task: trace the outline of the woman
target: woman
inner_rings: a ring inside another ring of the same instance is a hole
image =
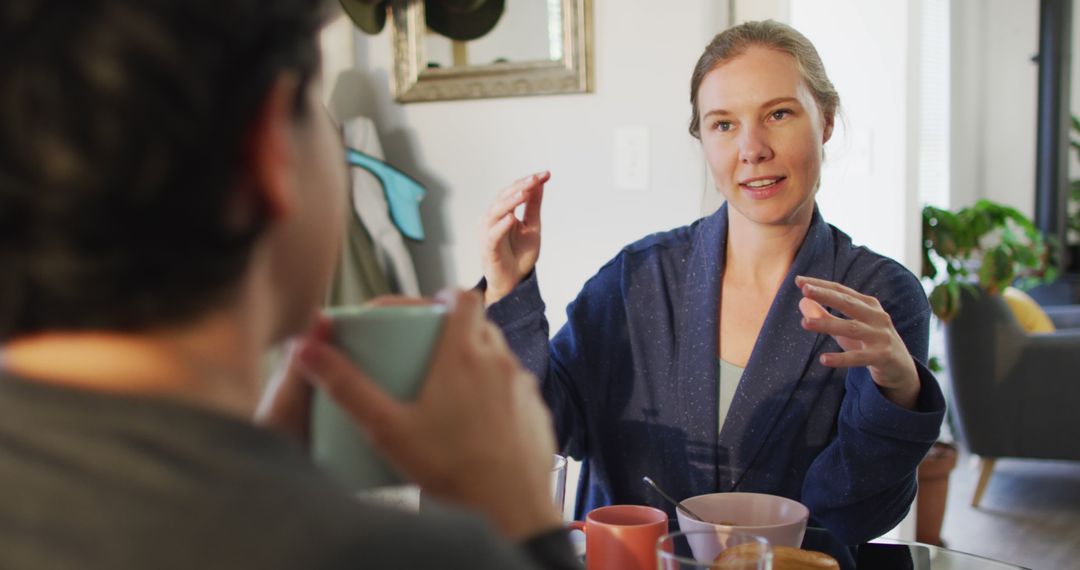
[[[533,268],[539,253],[540,206],[547,172],[520,180],[501,193],[488,218],[488,242],[484,257],[487,309],[524,363],[542,379],[544,396],[554,412],[560,446],[584,462],[576,516],[607,503],[640,503],[668,508],[640,482],[648,474],[679,498],[717,491],[766,492],[796,499],[810,507],[814,524],[824,525],[844,544],[857,544],[883,534],[902,519],[915,495],[915,468],[937,435],[945,409],[940,390],[926,366],[929,309],[918,280],[899,263],[852,244],[849,236],[824,222],[815,205],[825,144],[831,136],[839,99],[814,48],[805,37],[786,25],[770,21],[743,23],[716,36],[699,59],[691,81],[691,134],[700,140],[716,186],[727,201],[716,213],[689,226],[653,235],[627,246],[589,281],[568,310],[568,322],[550,342]],[[525,204],[522,221],[512,211]]]

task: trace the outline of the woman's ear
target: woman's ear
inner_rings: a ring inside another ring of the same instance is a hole
[[[833,133],[835,116],[834,113],[824,117],[823,141],[822,139],[823,144],[827,143],[830,140]]]
[[[296,188],[297,149],[293,137],[295,114],[295,102],[299,96],[300,81],[294,73],[281,73],[273,82],[263,98],[248,130],[244,151],[246,167],[247,190],[253,203],[262,203],[265,214],[271,220],[277,220],[287,216],[293,211],[297,199]]]

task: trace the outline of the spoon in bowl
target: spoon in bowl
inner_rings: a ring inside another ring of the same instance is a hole
[[[707,522],[703,518],[696,514],[681,503],[681,502],[674,499],[665,492],[648,476],[644,476],[642,480],[666,500],[689,517],[700,522]]]

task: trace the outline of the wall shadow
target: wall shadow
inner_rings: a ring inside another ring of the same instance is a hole
[[[422,184],[429,191],[420,206],[425,235],[423,243],[406,238],[405,242],[415,265],[422,294],[430,296],[444,287],[458,284],[453,271],[453,255],[446,204],[450,190],[444,179],[426,166],[421,147],[413,130],[408,128],[404,110],[391,96],[390,78],[385,70],[372,70],[365,67],[366,57],[357,57],[357,66],[341,73],[334,79],[328,106],[340,123],[362,116],[373,120],[387,163],[401,170]],[[358,44],[358,51],[364,47]]]

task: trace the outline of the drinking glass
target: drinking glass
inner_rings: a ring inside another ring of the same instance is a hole
[[[722,529],[670,533],[659,538],[656,549],[658,570],[771,570],[773,555],[771,547],[764,537],[748,533]]]
[[[567,462],[566,458],[560,455],[555,454],[552,472],[552,486],[553,500],[561,515],[564,510],[565,493]]]

